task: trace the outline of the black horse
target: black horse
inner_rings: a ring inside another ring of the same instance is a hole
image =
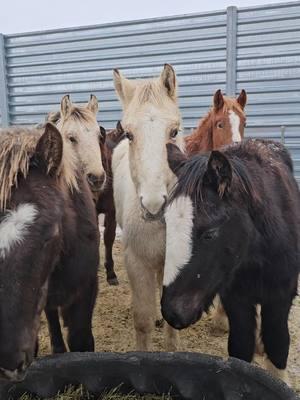
[[[163,316],[172,327],[181,329],[195,323],[210,306],[215,295],[219,293],[229,320],[230,330],[228,344],[229,355],[251,362],[254,353],[256,322],[256,305],[261,304],[261,334],[267,359],[267,367],[281,378],[286,379],[286,369],[290,340],[287,320],[292,303],[296,294],[299,270],[300,230],[300,199],[298,187],[292,172],[292,162],[285,148],[276,142],[259,140],[248,140],[240,144],[231,146],[221,152],[214,151],[208,155],[197,156],[187,159],[174,144],[167,144],[169,165],[178,178],[166,213],[167,239],[163,294],[161,303]]]

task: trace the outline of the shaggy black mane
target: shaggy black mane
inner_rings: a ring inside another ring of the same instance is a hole
[[[178,177],[178,180],[173,189],[170,198],[170,202],[180,195],[188,196],[196,203],[203,203],[203,189],[207,181],[206,174],[207,166],[209,159],[209,154],[197,155],[186,161],[180,166],[180,173]],[[231,165],[232,169],[233,177],[230,191],[238,191],[243,194],[252,199],[254,199],[256,196],[252,179],[248,172],[246,167],[242,161],[236,155],[232,155],[228,152],[224,152]]]

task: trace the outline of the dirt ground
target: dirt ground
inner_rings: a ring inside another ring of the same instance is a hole
[[[94,313],[93,322],[93,332],[95,337],[96,351],[108,351],[123,352],[135,350],[135,338],[132,318],[130,289],[127,276],[123,266],[122,247],[120,239],[118,239],[114,246],[115,269],[119,279],[120,285],[114,287],[107,284],[104,273],[103,258],[104,251],[102,243],[100,252],[101,256],[101,266],[99,272],[99,285],[100,289]],[[181,351],[188,351],[206,353],[223,357],[227,357],[227,334],[213,332],[209,316],[205,316],[195,325],[185,330],[180,332],[181,343],[180,348]],[[300,393],[300,298],[296,297],[289,321],[291,339],[291,343],[288,367],[291,382],[294,389]],[[43,317],[40,335],[40,355],[50,354],[50,347],[46,322]],[[158,351],[164,350],[163,345],[163,328],[155,328],[153,340],[153,350]],[[256,362],[262,362],[258,358]]]

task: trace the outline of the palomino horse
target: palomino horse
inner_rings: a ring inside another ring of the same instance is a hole
[[[168,144],[169,165],[178,178],[166,212],[166,255],[161,306],[164,318],[174,327],[182,329],[196,322],[209,307],[215,295],[219,293],[229,320],[229,332],[228,347],[229,355],[251,362],[255,349],[256,305],[261,304],[261,326],[262,340],[267,358],[266,365],[270,372],[287,381],[286,369],[289,347],[288,316],[293,299],[297,292],[300,256],[300,198],[298,186],[293,175],[290,158],[285,148],[277,142],[258,140],[247,140],[241,144],[229,146],[222,152],[214,151],[209,155],[198,156],[188,159],[176,146]]]
[[[185,149],[187,154],[191,155],[218,149],[226,145],[236,142],[240,142],[244,136],[244,130],[246,123],[246,117],[244,110],[247,100],[247,96],[245,90],[242,90],[237,99],[225,96],[223,96],[221,90],[218,90],[214,95],[213,102],[213,106],[206,116],[201,119],[197,128],[189,135],[185,137]]]
[[[59,262],[52,275],[49,285],[48,301],[45,310],[48,322],[52,348],[53,353],[66,352],[66,347],[62,336],[58,312],[60,309],[66,327],[68,327],[68,346],[71,351],[94,351],[94,341],[91,329],[92,314],[97,293],[97,270],[99,263],[99,233],[96,212],[92,194],[87,182],[95,189],[101,190],[105,183],[105,174],[99,149],[99,142],[101,138],[101,132],[95,118],[98,108],[97,99],[93,95],[86,107],[73,106],[68,95],[62,98],[60,113],[50,116],[49,120],[56,120],[57,125],[62,131],[64,146],[72,160],[72,169],[68,172],[72,179],[67,201],[68,211],[65,217],[64,230],[64,246]]]
[[[114,70],[114,79],[115,87],[123,107],[123,115],[122,124],[127,140],[123,140],[114,150],[112,160],[114,198],[116,210],[116,218],[123,231],[123,238],[125,257],[125,265],[132,290],[133,312],[137,346],[138,350],[148,350],[156,312],[156,281],[162,286],[162,282],[165,252],[165,227],[163,216],[169,192],[174,183],[175,178],[167,163],[166,143],[171,142],[183,147],[183,140],[180,133],[181,127],[181,119],[177,101],[177,85],[175,72],[171,66],[166,64],[159,78],[146,80],[127,80],[118,70]],[[166,323],[166,349],[171,350],[176,350],[176,332]]]
[[[65,95],[61,101],[61,111],[49,113],[45,120],[55,124],[63,136],[65,141],[72,143],[73,151],[81,166],[83,173],[86,175],[92,190],[99,191],[103,189],[105,182],[105,172],[102,164],[101,155],[99,148],[99,143],[102,137],[100,128],[97,122],[98,102],[96,96],[91,95],[89,101],[86,106],[80,106],[72,103],[69,95]]]
[[[40,323],[40,316],[46,304],[49,279],[59,257],[59,249],[63,247],[62,228],[65,209],[64,200],[64,191],[66,187],[66,172],[70,170],[68,156],[62,163],[63,147],[63,142],[60,134],[54,126],[47,124],[42,137],[38,130],[21,128],[13,128],[1,131],[0,138],[0,275],[1,288],[0,295],[0,378],[15,380],[23,379],[26,368],[32,361],[37,349],[37,336]]]
[[[103,164],[106,174],[106,183],[104,188],[100,192],[96,204],[97,214],[105,214],[104,225],[104,234],[105,256],[105,260],[104,264],[106,271],[107,282],[111,285],[118,285],[118,280],[115,272],[112,251],[116,233],[116,224],[115,209],[113,195],[113,177],[111,167],[112,152],[116,146],[124,137],[124,132],[120,123],[118,121],[116,128],[106,133],[105,141],[101,141],[100,145]]]
[[[50,121],[58,126],[65,137],[70,138],[77,143],[76,148],[93,193],[98,214],[105,213],[104,245],[105,243],[105,258],[104,265],[106,270],[107,280],[110,285],[118,285],[117,277],[114,271],[114,264],[112,254],[112,249],[115,237],[116,226],[114,202],[113,197],[111,165],[111,157],[113,149],[122,137],[123,131],[120,124],[113,130],[107,133],[103,127],[99,127],[97,121],[98,101],[95,95],[91,95],[89,103],[85,107],[76,105],[71,103],[70,97],[67,95],[62,98],[61,105],[61,111],[49,113],[45,121]],[[106,179],[104,180],[103,170],[98,170],[102,158],[102,165],[106,174]],[[99,140],[100,147],[97,147],[97,140]],[[93,148],[91,152],[91,145]]]

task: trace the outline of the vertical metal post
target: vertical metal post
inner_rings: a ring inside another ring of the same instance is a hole
[[[5,53],[4,38],[3,34],[0,34],[0,108],[2,124],[2,127],[6,127],[9,126],[9,112],[8,95],[8,91],[6,75],[6,60]]]
[[[237,11],[237,7],[233,6],[227,7],[227,44],[226,49],[227,47],[226,68],[226,94],[229,96],[236,96],[236,87],[237,65],[237,24],[238,20]]]
[[[282,125],[281,128],[281,140],[282,144],[285,144],[285,126]]]

